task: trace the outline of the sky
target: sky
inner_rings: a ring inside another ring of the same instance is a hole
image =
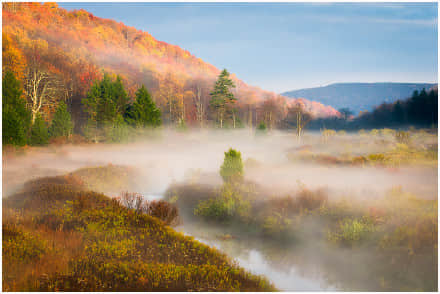
[[[438,26],[437,3],[164,3],[71,3],[58,4],[67,9],[84,9],[100,17],[113,19],[148,32],[158,40],[177,45],[221,69],[225,68],[249,84],[279,93],[296,89],[324,86],[336,82],[438,82]]]

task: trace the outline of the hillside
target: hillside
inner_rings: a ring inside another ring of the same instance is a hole
[[[113,75],[120,75],[131,98],[142,83],[147,87],[162,112],[163,117],[167,115],[171,98],[175,100],[184,113],[185,120],[190,124],[198,119],[195,100],[202,101],[208,109],[211,90],[220,70],[177,46],[156,40],[151,34],[109,19],[99,18],[84,10],[67,11],[54,3],[3,3],[3,71],[10,69],[26,84],[26,78],[35,67],[42,71],[57,89],[52,101],[43,105],[43,117],[49,121],[58,100],[67,100],[77,128],[84,123],[84,115],[81,102],[93,82],[103,76],[103,70]],[[248,121],[246,115],[252,108],[258,108],[264,100],[281,98],[284,106],[291,102],[278,95],[247,84],[232,75],[236,86],[234,94],[238,99],[237,108],[242,121]],[[305,108],[316,116],[323,117],[337,115],[337,110],[319,103],[302,100]],[[212,118],[207,113],[207,121]]]
[[[389,103],[401,99],[409,98],[415,90],[421,91],[424,87],[427,90],[433,87],[436,84],[424,83],[336,83],[327,86],[314,88],[296,90],[283,93],[284,96],[296,98],[303,97],[303,98],[329,105],[337,109],[349,107],[356,115],[361,111],[367,110],[370,111],[375,107],[385,102]]]

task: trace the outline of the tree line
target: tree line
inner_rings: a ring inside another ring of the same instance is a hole
[[[378,106],[371,112],[366,111],[361,113],[356,117],[352,117],[352,112],[346,108],[340,109],[341,116],[337,117],[322,119],[316,119],[310,122],[309,129],[337,129],[354,130],[380,128],[403,128],[411,126],[425,128],[437,127],[438,123],[438,91],[436,87],[428,91],[424,89],[420,91],[414,91],[411,97],[403,100],[398,100],[392,103],[384,103]]]

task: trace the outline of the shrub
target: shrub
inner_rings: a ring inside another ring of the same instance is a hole
[[[260,132],[265,132],[267,129],[266,123],[263,121],[261,121],[257,127],[257,130]]]
[[[218,221],[226,221],[234,218],[246,222],[249,220],[251,207],[249,201],[244,200],[240,193],[236,189],[235,187],[231,185],[225,184],[222,188],[221,193],[219,196],[205,200],[200,201],[194,210],[195,215],[204,217],[208,219],[212,219]]]
[[[286,232],[288,231],[292,224],[292,220],[280,214],[275,212],[264,219],[262,229],[263,227],[263,234],[267,236],[275,236],[279,237],[282,235],[286,236]]]
[[[365,220],[353,219],[348,218],[339,222],[339,225],[336,232],[328,232],[328,240],[335,243],[347,246],[353,246],[366,239],[369,235],[369,234],[375,230],[373,224]]]
[[[344,130],[341,130],[337,132],[337,135],[342,136],[344,136],[348,133]]]
[[[397,142],[401,144],[406,144],[407,146],[410,142],[410,133],[408,132],[403,131],[399,131],[395,133],[395,138]]]
[[[379,130],[377,129],[373,129],[370,131],[370,135],[375,136],[377,136],[379,134]]]
[[[158,218],[168,225],[174,224],[177,222],[179,214],[176,206],[168,202],[163,200],[159,200],[159,201],[154,200],[154,201],[147,202],[147,207],[146,212],[147,214],[152,216]]]
[[[379,131],[381,135],[385,137],[386,136],[394,136],[396,132],[394,130],[387,128],[383,128],[385,129],[382,129]]]

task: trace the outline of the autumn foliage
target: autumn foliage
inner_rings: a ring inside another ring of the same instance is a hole
[[[153,36],[148,33],[109,19],[99,18],[84,10],[67,11],[54,3],[3,3],[3,71],[10,70],[23,82],[29,79],[31,74],[35,74],[36,67],[50,87],[47,102],[36,111],[41,112],[45,120],[51,120],[59,101],[66,101],[71,111],[77,132],[86,122],[81,102],[96,79],[101,79],[104,71],[113,76],[119,75],[130,97],[135,97],[134,92],[144,84],[152,96],[153,100],[160,108],[164,122],[171,123],[184,121],[192,125],[203,125],[203,121],[211,121],[215,119],[212,112],[207,111],[209,107],[209,96],[220,70],[198,58],[180,47],[156,40]],[[231,78],[236,86],[232,94],[239,100],[236,104],[238,118],[250,125],[258,125],[257,117],[263,118],[272,127],[274,121],[279,120],[286,114],[289,104],[296,103],[303,105],[305,110],[316,116],[330,116],[338,114],[336,110],[318,103],[300,99],[287,99],[276,94],[247,85],[232,74]],[[276,112],[262,104],[265,100],[276,101]]]

